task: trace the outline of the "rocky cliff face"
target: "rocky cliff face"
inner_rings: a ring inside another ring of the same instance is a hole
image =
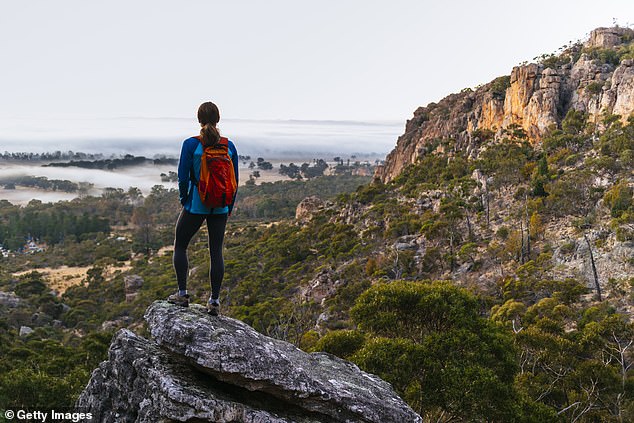
[[[634,31],[628,28],[600,28],[591,32],[590,38],[585,44],[572,46],[558,57],[553,57],[538,64],[528,64],[514,67],[509,77],[502,77],[478,88],[451,95],[438,102],[416,110],[412,119],[407,122],[405,133],[399,137],[396,148],[388,155],[385,164],[377,169],[375,176],[385,182],[392,180],[409,164],[426,151],[432,139],[455,138],[458,147],[470,152],[475,151],[485,135],[483,131],[490,131],[499,138],[508,130],[523,129],[531,141],[538,142],[550,127],[560,124],[569,109],[584,111],[594,120],[603,111],[620,115],[625,119],[634,111],[634,62],[630,59],[621,60],[618,64],[614,63],[617,51],[632,43]]]
[[[92,413],[96,422],[248,422],[252,423],[327,422],[421,422],[421,418],[395,394],[390,385],[377,377],[362,371],[353,364],[330,355],[321,353],[308,354],[285,342],[266,337],[242,322],[226,317],[210,317],[200,305],[183,308],[156,301],[145,314],[153,340],[145,339],[125,329],[118,332],[111,344],[108,361],[102,363],[93,373],[88,385],[82,393],[77,404],[83,411]]]

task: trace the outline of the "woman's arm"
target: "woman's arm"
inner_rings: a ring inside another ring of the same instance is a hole
[[[189,138],[184,141],[182,147],[178,167],[178,177],[179,199],[180,203],[184,205],[189,195],[189,182],[191,178],[191,171],[193,164],[193,154],[197,145],[197,140],[194,138]]]

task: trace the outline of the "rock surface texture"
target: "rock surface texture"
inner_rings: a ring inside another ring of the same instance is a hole
[[[584,45],[579,44],[562,53],[559,60],[537,64],[533,63],[514,67],[509,77],[501,77],[474,90],[468,89],[416,110],[412,119],[408,120],[404,134],[399,137],[396,148],[387,156],[385,164],[378,167],[375,176],[385,182],[392,180],[408,165],[415,162],[418,157],[428,151],[435,139],[452,138],[457,141],[457,147],[469,153],[475,152],[488,130],[496,137],[503,137],[506,130],[522,129],[532,142],[539,142],[550,127],[559,125],[569,109],[587,112],[596,122],[604,111],[622,116],[624,120],[634,111],[634,62],[630,59],[621,60],[618,64],[592,59],[592,53],[602,49],[616,50],[634,39],[634,29],[617,28],[599,28],[591,32],[589,39]]]
[[[139,289],[142,287],[144,281],[142,277],[137,275],[130,275],[124,277],[124,286],[125,290],[126,302],[132,302],[137,297]]]
[[[150,306],[145,315],[153,340],[147,340],[125,329],[118,332],[111,345],[108,359],[94,371],[88,385],[78,399],[77,406],[87,412],[92,412],[98,422],[265,422],[422,422],[421,418],[397,396],[389,384],[374,375],[367,374],[351,363],[327,354],[318,353],[308,354],[285,342],[266,337],[244,323],[224,316],[214,317],[207,315],[202,305],[182,308],[160,301]]]
[[[325,202],[316,196],[310,196],[303,199],[298,205],[296,209],[296,213],[295,217],[297,221],[304,223],[310,221],[315,213],[324,208]]]

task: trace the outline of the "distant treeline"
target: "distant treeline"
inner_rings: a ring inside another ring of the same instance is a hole
[[[22,208],[14,206],[4,200],[0,205],[2,216],[0,220],[0,244],[10,250],[19,251],[24,244],[26,239],[32,239],[49,244],[56,244],[68,239],[75,241],[81,240],[83,234],[110,233],[110,224],[107,218],[98,216],[85,209],[77,207],[70,203],[45,204],[35,201],[31,202],[27,207]]]
[[[177,158],[169,158],[165,156],[156,156],[152,160],[143,156],[136,156],[128,154],[121,156],[112,155],[108,157],[100,153],[95,154],[69,151],[65,152],[58,151],[42,153],[16,152],[11,153],[6,151],[0,155],[0,160],[11,161],[21,161],[23,162],[34,161],[55,162],[43,166],[64,167],[79,167],[91,169],[113,169],[118,167],[131,166],[142,164],[166,165],[175,165],[179,162]]]
[[[77,183],[67,180],[49,179],[45,177],[27,176],[13,176],[0,179],[0,186],[2,186],[6,189],[16,189],[18,186],[30,188],[35,188],[52,191],[59,191],[72,193],[76,192],[85,191],[93,187],[93,184],[85,182],[81,182]]]
[[[267,182],[257,185],[251,184],[239,187],[235,208],[233,212],[234,217],[245,219],[282,219],[294,217],[297,205],[307,196],[316,196],[324,200],[334,197],[342,193],[354,192],[360,186],[369,183],[372,177],[344,175],[337,176],[331,175],[329,176],[322,176],[304,180]]]
[[[346,165],[344,161],[338,157],[334,159],[337,165],[331,166],[323,159],[314,159],[312,165],[308,163],[304,163],[299,166],[291,163],[287,166],[283,164],[280,165],[279,173],[287,176],[292,179],[309,179],[323,176],[325,171],[329,169],[331,175],[345,176],[344,175],[350,176],[354,175],[361,176],[369,176],[373,174],[375,167],[368,162],[353,161],[352,164],[349,158]]]
[[[97,160],[105,158],[103,154],[91,154],[87,153],[70,151],[64,152],[59,151],[42,153],[16,152],[10,153],[5,151],[3,154],[0,154],[0,159],[12,161],[45,161],[68,160]]]
[[[143,156],[135,156],[127,154],[122,158],[117,158],[94,160],[72,160],[68,162],[57,162],[48,164],[42,166],[49,167],[78,167],[88,169],[105,169],[110,170],[118,168],[135,166],[147,164],[160,165],[177,165],[179,159],[162,157],[161,158],[149,159]]]

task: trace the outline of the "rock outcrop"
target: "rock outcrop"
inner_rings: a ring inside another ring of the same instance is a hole
[[[305,198],[300,202],[296,208],[296,213],[295,217],[298,222],[302,223],[310,221],[315,213],[324,208],[325,202],[316,196],[310,196]]]
[[[142,277],[138,275],[130,275],[124,277],[124,286],[126,302],[130,302],[134,301],[138,294],[139,289],[142,287],[144,281]]]
[[[10,308],[14,308],[18,306],[20,304],[21,300],[19,297],[12,292],[8,292],[0,291],[0,306],[4,306]]]
[[[610,28],[598,28],[592,31],[588,40],[585,44],[588,48],[611,48],[623,43],[624,38],[631,37],[632,33],[632,30],[628,28],[618,27],[614,27]]]
[[[633,43],[634,29],[617,28],[599,28],[591,32],[589,39],[584,45],[578,44],[570,48],[555,60],[528,64],[514,67],[510,76],[499,78],[474,90],[468,89],[416,110],[412,119],[407,122],[404,134],[399,137],[396,148],[387,156],[385,164],[377,168],[375,176],[384,182],[392,180],[409,164],[414,163],[419,156],[434,148],[433,140],[451,138],[456,141],[456,147],[469,154],[476,154],[478,145],[490,137],[500,138],[508,131],[522,129],[532,142],[539,142],[549,128],[559,125],[569,109],[585,111],[595,123],[603,111],[620,115],[624,119],[634,112],[634,60],[625,58],[617,64],[610,60],[603,62],[593,57],[593,53],[603,49],[611,49],[615,52],[625,44]]]
[[[323,301],[336,293],[338,287],[342,285],[342,281],[336,278],[334,272],[330,269],[323,269],[307,284],[300,289],[301,297],[307,301],[312,301],[318,304],[323,304]]]
[[[145,315],[153,340],[145,339],[125,329],[117,332],[109,351],[109,359],[96,369],[76,405],[83,411],[92,412],[98,422],[160,422],[177,421],[200,422],[377,422],[421,422],[421,418],[396,395],[390,385],[376,376],[363,372],[352,363],[324,353],[306,353],[285,342],[266,337],[244,323],[224,316],[214,317],[207,315],[201,305],[182,308],[163,302],[154,302]]]

